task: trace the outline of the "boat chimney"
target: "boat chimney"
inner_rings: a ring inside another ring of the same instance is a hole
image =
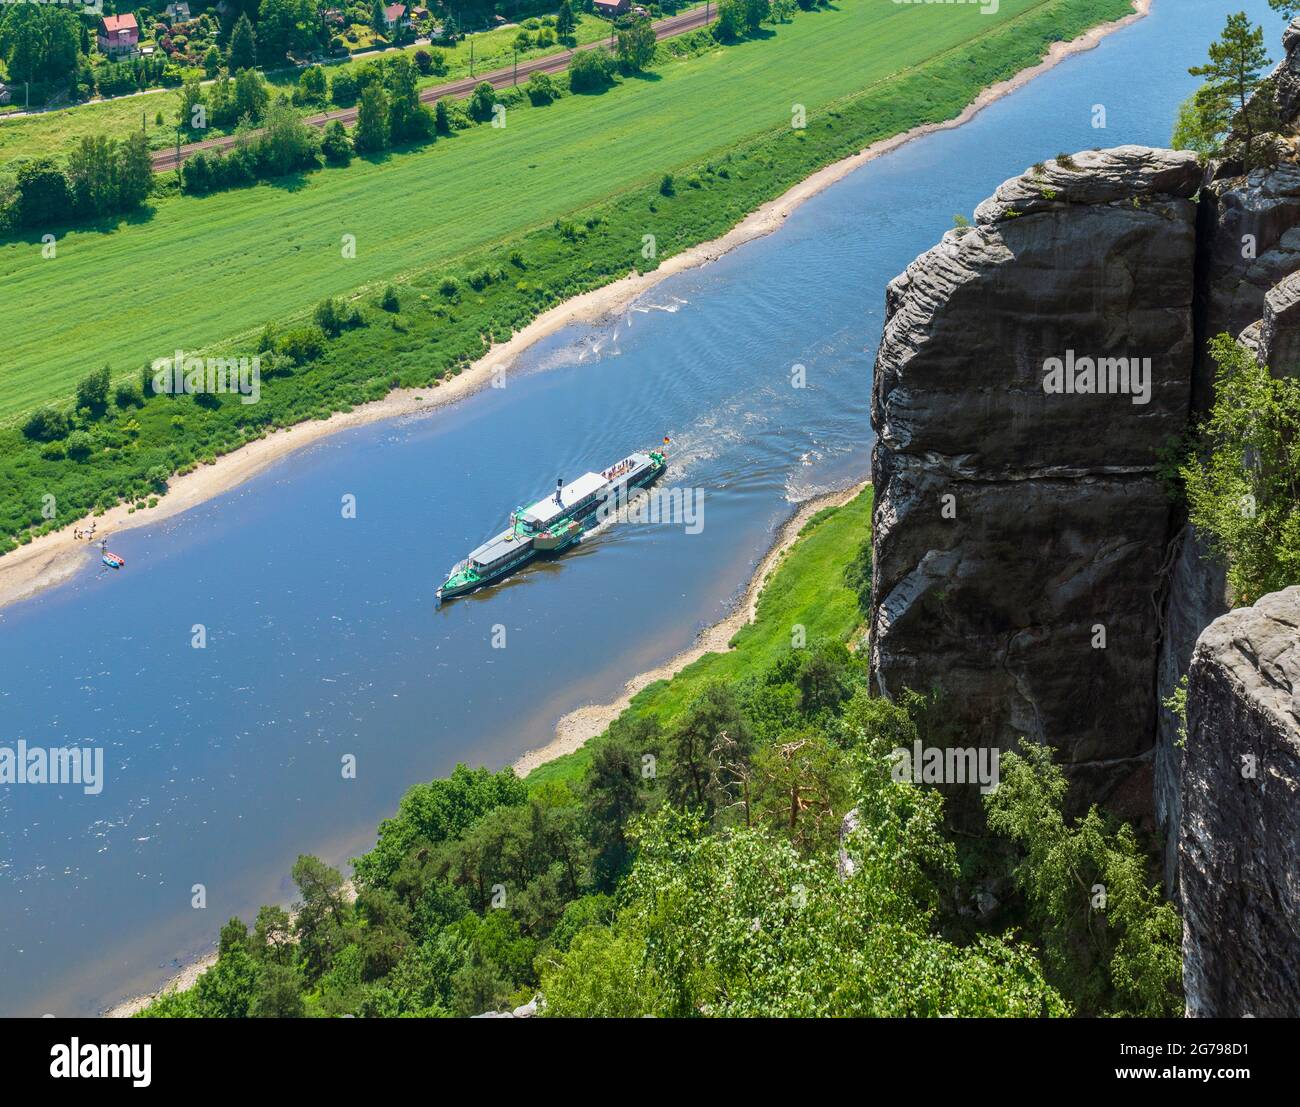
[[[563,507],[563,502],[561,492],[563,485],[563,478],[557,478],[555,496],[555,501],[558,506]]]

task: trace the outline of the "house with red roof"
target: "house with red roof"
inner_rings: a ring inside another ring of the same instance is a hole
[[[405,28],[410,26],[410,19],[406,5],[399,3],[384,6],[384,21],[387,29],[391,31],[397,28]]]
[[[97,41],[100,52],[110,57],[130,56],[138,52],[139,30],[134,14],[129,13],[122,15],[101,16],[100,27],[97,33]]]

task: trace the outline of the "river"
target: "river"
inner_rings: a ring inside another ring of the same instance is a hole
[[[531,349],[497,388],[415,419],[364,426],[323,441],[201,508],[113,540],[128,569],[115,575],[90,568],[68,584],[0,612],[0,741],[104,748],[103,792],[33,784],[0,790],[0,1015],[83,1015],[159,983],[211,945],[223,920],[293,895],[286,876],[299,852],[341,863],[372,844],[375,829],[411,783],[448,772],[457,761],[500,767],[549,740],[557,720],[576,705],[613,699],[627,679],[688,647],[699,629],[724,616],[796,503],[869,474],[869,388],[886,282],[1007,177],[1062,150],[1167,141],[1177,105],[1196,85],[1185,69],[1201,60],[1229,10],[1248,9],[1277,55],[1281,23],[1262,0],[1157,0],[1151,14],[987,108],[962,128],[930,134],[868,164],[798,209],[777,233],[660,284],[608,326],[567,328]],[[450,564],[501,527],[510,508],[669,435],[672,440],[670,486],[700,491],[704,526],[626,524],[602,530],[565,558],[532,567],[490,592],[435,608],[433,592]],[[207,906],[191,906],[201,884]]]

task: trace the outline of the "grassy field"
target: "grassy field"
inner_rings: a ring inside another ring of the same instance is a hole
[[[399,303],[381,304],[382,280],[351,298],[358,324],[323,342],[317,350],[286,365],[280,335],[298,317],[288,304],[274,313],[285,268],[283,232],[265,223],[252,247],[270,260],[275,281],[235,252],[224,257],[224,283],[191,271],[183,233],[167,254],[136,259],[139,292],[126,292],[119,316],[103,323],[100,342],[128,343],[140,332],[164,333],[193,351],[194,340],[177,333],[157,305],[184,313],[205,310],[219,332],[222,307],[234,302],[248,315],[277,324],[269,334],[255,326],[217,348],[236,356],[268,349],[260,403],[246,406],[230,395],[132,398],[129,391],[101,412],[73,412],[71,438],[47,443],[26,438],[17,419],[0,420],[0,553],[124,500],[143,510],[163,490],[160,474],[185,473],[275,429],[380,398],[395,386],[429,389],[484,355],[492,341],[517,331],[549,307],[721,235],[747,214],[819,168],[916,125],[951,119],[982,89],[1035,63],[1051,42],[1128,11],[1128,0],[1048,0],[990,34],[813,112],[804,131],[780,123],[703,159],[673,168],[676,186],[665,196],[658,171],[561,219],[549,218],[455,254],[444,248],[442,217],[451,209],[422,207],[424,218],[395,226],[361,186],[352,195],[360,254],[350,265],[384,270],[367,251],[378,239],[397,249],[443,260],[409,270],[395,285]],[[655,78],[629,81],[601,97],[564,100],[546,109],[511,109],[510,126],[529,135],[529,119],[564,121],[573,105],[614,115],[630,105],[653,111],[655,95],[681,72],[699,72],[685,64]],[[374,166],[361,166],[206,199],[175,201],[175,208],[223,211],[232,239],[242,234],[237,203],[253,206],[319,186],[375,179]],[[48,320],[57,314],[65,330],[80,311],[95,310],[98,286],[91,266],[78,304],[62,305],[63,287],[54,285],[5,314],[18,328],[46,335],[45,355],[55,357],[65,339]],[[483,126],[420,152],[394,155],[390,166],[455,164],[462,151],[487,163],[502,132]],[[334,280],[335,238],[323,260],[303,254],[297,276],[308,308],[312,263]],[[134,229],[84,242],[85,249],[133,252]],[[752,56],[742,47],[697,58],[711,72]],[[550,152],[531,165],[582,182],[582,174]],[[27,372],[28,403],[55,394],[38,372]],[[222,235],[197,218],[189,237],[209,236],[206,252],[223,245]],[[198,276],[208,279],[214,299],[197,305],[187,299]],[[607,134],[588,136],[589,159],[601,167],[601,146],[619,141]],[[99,361],[82,354],[83,368],[61,368],[60,389]],[[126,388],[144,357],[116,366]],[[648,260],[640,252],[645,234],[656,237],[658,256]],[[510,223],[512,210],[483,209],[482,218]],[[8,384],[20,376],[0,359],[0,380]],[[21,245],[23,264],[38,252],[35,238]],[[438,176],[410,186],[435,192]],[[0,304],[14,290],[0,275]],[[37,265],[66,265],[67,254]],[[494,186],[486,177],[478,183],[480,195]],[[15,252],[0,245],[0,265]],[[780,39],[754,45],[779,50]],[[478,197],[458,200],[473,211]]]
[[[154,150],[175,144],[175,122],[181,96],[177,89],[163,89],[0,122],[0,173],[18,159],[44,155],[65,156],[83,136],[102,134],[120,135],[143,128]],[[474,54],[474,74],[480,74],[510,65],[514,58],[512,44],[521,27],[514,25],[475,34],[449,47],[436,44],[406,47],[401,51],[410,54],[419,49],[442,51],[449,71],[441,75],[420,78],[420,88],[443,84],[470,75],[471,38]],[[575,35],[579,45],[608,37],[610,23],[590,15],[579,15]],[[268,84],[290,92],[298,80],[298,71],[279,71],[268,76]],[[390,50],[369,57],[324,67],[331,77],[341,70],[352,69],[376,57],[388,57],[400,51]],[[557,52],[567,48],[558,44],[545,49],[531,49],[519,55],[520,61]],[[331,103],[302,108],[307,115],[337,108]],[[158,111],[163,114],[164,124],[155,123]],[[682,12],[697,5],[683,5]]]
[[[790,648],[792,626],[804,625],[809,643],[823,637],[847,641],[863,621],[858,594],[846,582],[845,569],[852,564],[870,535],[873,489],[869,486],[845,506],[825,510],[810,520],[769,580],[760,597],[755,621],[734,635],[729,652],[706,654],[668,681],[660,681],[640,691],[626,710],[627,716],[655,716],[667,730],[707,685],[718,681],[733,684],[744,676],[760,673]],[[554,780],[575,781],[581,777],[591,756],[589,746],[539,767],[526,778],[530,788]]]
[[[161,198],[150,213],[62,235],[55,260],[43,258],[36,232],[0,247],[0,312],[10,325],[1,367],[0,420],[69,394],[77,378],[107,362],[118,376],[178,347],[195,350],[303,311],[322,298],[449,260],[458,254],[550,221],[767,132],[783,132],[791,145],[805,138],[788,127],[793,103],[806,105],[814,128],[822,112],[845,94],[886,85],[910,68],[1051,4],[1054,0],[1006,0],[994,18],[973,7],[898,6],[857,1],[840,9],[804,14],[774,32],[775,41],[751,41],[667,66],[599,96],[573,96],[542,109],[512,108],[506,129],[478,127],[418,150],[215,196]],[[627,268],[639,261],[640,235],[627,241]],[[341,257],[342,236],[357,236],[356,258]],[[924,119],[929,105],[912,105]]]

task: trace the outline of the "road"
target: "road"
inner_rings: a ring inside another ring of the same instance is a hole
[[[486,82],[499,89],[527,79],[532,73],[555,73],[565,70],[573,54],[582,50],[610,48],[606,39],[576,48],[526,60],[518,65],[517,70],[513,66],[423,89],[419,94],[421,102],[431,104],[446,96],[467,97],[479,83]],[[156,151],[151,155],[154,172],[171,171],[197,151],[227,149],[235,144],[235,136],[222,136],[179,147]],[[656,38],[660,40],[701,28],[716,17],[716,7],[708,6],[658,21],[654,25]],[[335,120],[350,125],[355,123],[359,108],[354,107],[308,116],[305,120],[311,125],[322,127]]]

